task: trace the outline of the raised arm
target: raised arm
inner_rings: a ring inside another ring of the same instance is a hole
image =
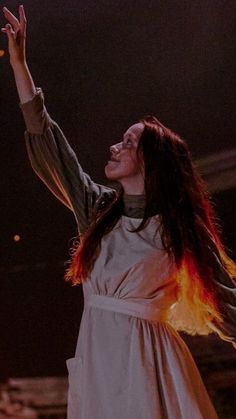
[[[92,212],[97,200],[105,195],[113,195],[115,192],[111,189],[93,182],[89,176],[83,171],[74,152],[71,148],[59,126],[50,117],[44,105],[44,97],[41,89],[36,88],[26,62],[25,51],[26,27],[26,20],[23,6],[19,6],[19,21],[8,9],[4,8],[4,14],[9,23],[2,30],[8,37],[10,61],[14,74],[17,88],[20,100],[20,106],[22,110],[26,125],[27,130],[25,136],[28,154],[33,168],[37,174],[60,201],[73,211],[77,221],[80,232],[83,232],[87,227],[90,221]]]

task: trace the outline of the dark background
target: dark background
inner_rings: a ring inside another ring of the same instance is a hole
[[[77,153],[84,169],[98,182],[105,182],[103,171],[109,145],[117,141],[128,127],[145,114],[154,113],[164,123],[187,139],[194,159],[235,147],[235,129],[236,20],[236,0],[159,0],[87,1],[69,0],[65,1],[25,0],[24,4],[28,20],[27,39],[27,58],[35,83],[43,88],[47,107],[52,117],[58,122]],[[11,68],[6,54],[0,61],[0,155],[1,159],[0,194],[1,203],[0,212],[0,380],[10,376],[43,375],[59,375],[65,373],[65,359],[73,356],[83,304],[80,287],[71,287],[63,281],[64,263],[69,257],[68,249],[77,231],[73,215],[56,200],[32,172],[27,158],[23,140],[24,126]],[[236,203],[235,190],[228,190],[214,196],[218,215],[222,218],[223,242],[235,253],[235,211]],[[7,0],[0,3],[16,13],[19,2]],[[7,49],[5,35],[0,34],[0,48]],[[12,239],[18,233],[22,239],[17,243]],[[0,16],[0,25],[4,26],[4,17]]]

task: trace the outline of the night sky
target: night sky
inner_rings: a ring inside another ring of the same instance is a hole
[[[165,124],[187,139],[194,159],[235,147],[236,48],[236,2],[232,0],[152,0],[94,1],[24,0],[24,5],[28,21],[27,38],[27,58],[35,83],[43,89],[47,108],[52,118],[58,122],[75,150],[84,169],[98,182],[105,182],[103,171],[110,145],[119,140],[127,128],[145,114],[153,113]],[[0,156],[1,160],[0,193],[1,204],[0,209],[0,379],[10,376],[65,374],[65,359],[73,356],[83,304],[80,288],[70,286],[63,281],[64,263],[69,257],[69,248],[77,232],[73,214],[54,198],[33,172],[28,161],[24,144],[24,126],[11,68],[6,54],[0,61]],[[222,220],[224,242],[235,252],[235,219],[236,193],[231,190],[217,195],[215,199],[217,212]],[[20,1],[1,1],[1,6],[6,6],[16,14]],[[0,49],[7,49],[5,36],[0,34]],[[16,243],[13,238],[17,233],[22,239]],[[4,17],[0,16],[0,25],[4,26]]]

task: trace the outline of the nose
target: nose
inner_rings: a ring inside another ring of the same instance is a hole
[[[122,143],[118,143],[113,145],[110,147],[110,150],[111,154],[115,154],[119,153],[120,149],[120,147]]]

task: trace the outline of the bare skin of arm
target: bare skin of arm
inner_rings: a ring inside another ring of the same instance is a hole
[[[36,92],[36,88],[28,67],[26,59],[25,45],[26,43],[26,18],[24,8],[22,4],[19,8],[19,19],[11,13],[10,10],[5,7],[3,9],[3,13],[5,18],[8,22],[3,29],[1,27],[1,31],[7,35],[8,39],[8,48],[11,66],[13,70],[17,89],[19,97],[21,104],[30,101],[34,96]]]

